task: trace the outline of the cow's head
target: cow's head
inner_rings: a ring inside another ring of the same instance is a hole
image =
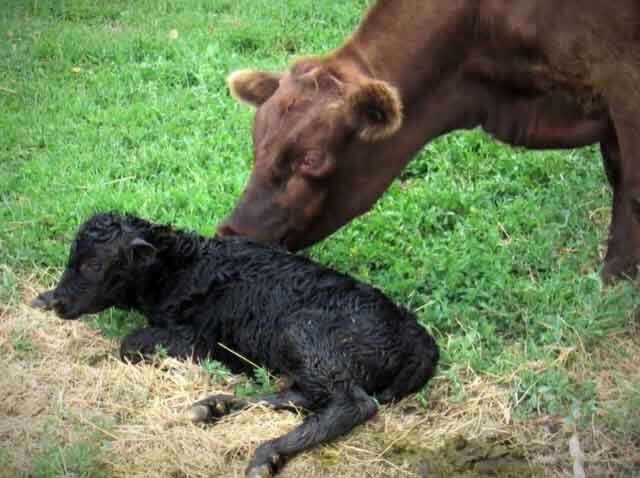
[[[277,243],[295,251],[329,235],[353,216],[348,204],[336,201],[338,187],[344,189],[346,175],[352,174],[346,166],[359,146],[380,142],[395,133],[402,123],[402,106],[397,90],[386,82],[370,79],[355,69],[319,58],[309,58],[296,61],[285,74],[248,70],[237,71],[229,76],[229,84],[233,96],[257,109],[253,126],[253,142],[254,164],[248,185],[231,216],[217,229],[220,235],[243,235],[259,241]]]
[[[85,314],[96,313],[124,302],[132,284],[136,284],[155,260],[156,248],[143,239],[133,225],[124,218],[113,214],[97,214],[81,227],[71,247],[67,265],[59,284],[53,289],[42,293],[31,303],[34,307],[54,310],[59,317],[66,319],[76,319]]]

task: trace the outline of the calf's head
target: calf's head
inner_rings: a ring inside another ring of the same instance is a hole
[[[341,198],[353,172],[348,163],[361,146],[381,141],[396,133],[402,122],[402,106],[397,92],[390,84],[366,77],[358,71],[325,59],[309,58],[297,61],[286,73],[241,70],[229,76],[230,89],[234,97],[256,108],[253,130],[253,148],[254,164],[249,181],[243,194],[231,215],[217,230],[220,235],[240,235],[264,242],[278,243],[292,250],[300,249],[325,237],[356,215],[353,211],[364,206],[348,202],[358,200],[357,193],[348,198]],[[372,171],[357,171],[365,179]]]
[[[112,214],[99,214],[94,216],[81,227],[72,244],[67,265],[60,281],[54,289],[42,293],[31,302],[34,307],[54,310],[59,317],[66,319],[76,319],[85,314],[96,313],[124,302],[131,286],[141,279],[145,269],[149,267],[155,259],[156,249],[142,237],[132,223],[125,218]]]

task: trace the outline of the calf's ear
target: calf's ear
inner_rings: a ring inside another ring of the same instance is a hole
[[[157,250],[153,245],[141,238],[135,238],[128,244],[127,256],[130,263],[139,266],[146,266],[150,265],[155,261]]]
[[[268,72],[245,69],[236,71],[230,74],[227,80],[232,96],[238,100],[256,108],[260,106],[270,98],[278,88],[281,74]]]
[[[397,131],[401,126],[403,117],[402,110],[402,104],[398,90],[386,82],[374,80],[364,83],[347,97],[347,107],[350,111],[356,128],[358,137],[364,142],[375,142],[387,138]]]

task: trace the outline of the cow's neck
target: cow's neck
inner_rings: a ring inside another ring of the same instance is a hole
[[[373,143],[353,142],[342,154],[349,160],[340,162],[340,173],[333,177],[325,215],[317,221],[324,226],[308,242],[316,242],[355,217],[368,211],[421,148],[434,138],[454,130],[481,126],[505,143],[536,148],[581,147],[611,135],[609,116],[604,112],[595,117],[585,118],[581,110],[567,101],[562,92],[557,96],[543,94],[553,77],[545,64],[508,61],[501,65],[501,45],[517,53],[519,37],[500,27],[505,21],[492,15],[481,20],[478,2],[466,0],[379,0],[345,44],[326,57],[326,61],[347,78],[351,74],[358,84],[368,77],[388,82],[400,92],[404,115],[401,128],[386,140]],[[493,50],[486,50],[488,35],[492,38]],[[516,91],[528,91],[536,94],[516,95]],[[497,78],[493,85],[488,85],[487,79]],[[538,128],[545,121],[547,128]]]
[[[380,0],[367,14],[354,34],[330,56],[342,63],[350,63],[367,76],[386,81],[398,89],[405,105],[410,105],[415,98],[423,97],[426,90],[433,88],[453,72],[464,59],[470,47],[468,32],[474,29],[476,3],[465,0]]]
[[[440,1],[434,0],[380,0],[368,14],[352,37],[341,47],[327,57],[328,61],[374,79],[386,81],[398,89],[403,103],[404,121],[399,131],[386,140],[370,144],[356,143],[344,154],[351,159],[340,166],[346,170],[336,180],[331,198],[341,201],[335,210],[343,211],[340,217],[324,218],[338,227],[370,209],[418,151],[430,140],[454,129],[477,126],[470,93],[462,83],[458,66],[464,61],[470,47],[462,42],[468,41],[469,35],[458,34],[474,27],[475,12],[468,10],[475,8],[474,3],[463,0]],[[375,175],[366,175],[361,172],[375,170]],[[352,195],[353,190],[359,191],[359,195]]]

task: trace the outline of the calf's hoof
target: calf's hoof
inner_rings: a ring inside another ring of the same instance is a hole
[[[214,421],[226,415],[239,405],[239,401],[230,395],[215,395],[195,403],[191,408],[190,413],[190,417],[193,423],[210,421]]]
[[[209,407],[202,405],[192,405],[190,412],[190,417],[191,421],[195,423],[202,422],[209,420],[211,415]]]
[[[150,357],[144,355],[140,352],[136,350],[125,350],[121,349],[119,355],[121,361],[130,363],[133,365],[143,362],[150,361]]]
[[[276,452],[272,442],[266,442],[258,447],[246,470],[245,474],[246,478],[269,478],[275,475],[284,465],[284,459],[282,455]]]
[[[627,257],[613,257],[613,258],[605,260],[604,266],[601,274],[602,280],[605,285],[612,285],[622,279],[631,280],[637,276],[638,268],[638,259]]]
[[[247,469],[246,474],[246,478],[272,478],[273,474],[272,468],[267,464],[263,464],[263,465],[251,467],[252,468]]]

